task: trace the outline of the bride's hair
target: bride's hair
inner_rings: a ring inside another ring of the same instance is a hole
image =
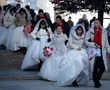
[[[18,13],[22,14],[20,13],[23,12],[24,12],[25,16],[26,14],[25,19],[28,19],[28,15],[25,9],[23,8],[22,7]]]
[[[80,28],[82,31],[81,35],[80,35],[81,37],[84,32],[83,27],[82,26],[78,26],[75,31],[76,31],[77,36],[78,35],[77,30]]]
[[[46,21],[44,20],[42,20],[39,25],[38,32],[41,28],[41,25],[45,25],[44,30],[45,28],[46,32],[48,32],[47,25],[46,26]]]

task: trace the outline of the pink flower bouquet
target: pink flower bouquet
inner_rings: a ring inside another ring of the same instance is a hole
[[[53,49],[54,48],[46,47],[43,49],[44,56],[48,57],[52,55]]]

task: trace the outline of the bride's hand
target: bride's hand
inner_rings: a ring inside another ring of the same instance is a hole
[[[78,51],[81,51],[81,48],[77,48]]]

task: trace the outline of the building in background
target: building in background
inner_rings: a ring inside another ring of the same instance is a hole
[[[6,0],[0,0],[0,6],[6,5],[7,4]]]

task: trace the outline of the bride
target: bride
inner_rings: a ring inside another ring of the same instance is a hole
[[[37,65],[40,64],[42,62],[43,62],[44,59],[43,54],[43,47],[44,49],[47,45],[48,47],[51,42],[52,35],[52,31],[51,31],[50,27],[47,26],[47,22],[45,20],[41,20],[39,26],[38,24],[38,29],[35,31],[37,31],[33,37],[34,38],[35,36],[36,39],[32,41],[32,43],[29,47],[22,63],[21,68],[23,70],[29,69],[35,65],[39,66]]]
[[[83,75],[80,77],[84,77],[84,75],[87,80],[88,76],[88,67],[89,63],[88,60],[88,56],[85,49],[83,49],[84,40],[85,34],[85,30],[83,26],[81,25],[77,25],[75,29],[72,33],[69,39],[69,41],[67,45],[68,48],[63,55],[55,55],[55,53],[52,54],[43,64],[39,74],[40,74],[41,77],[48,80],[52,81],[56,81],[56,83],[58,86],[62,86],[69,85],[73,84],[73,86],[78,86],[77,83],[78,82],[79,82],[83,79],[81,78],[82,79],[77,78],[81,76],[79,75]],[[86,81],[85,83],[87,83]]]
[[[25,28],[23,27],[26,27],[30,25],[30,22],[28,13],[26,9],[24,8],[20,8],[16,14],[15,17],[15,27],[12,31],[11,29],[10,32],[8,36],[7,45],[6,44],[7,49],[12,51],[16,51],[21,50],[19,49],[23,47],[27,48],[31,42],[30,38],[28,34],[25,34]],[[31,32],[31,29],[30,30]]]

